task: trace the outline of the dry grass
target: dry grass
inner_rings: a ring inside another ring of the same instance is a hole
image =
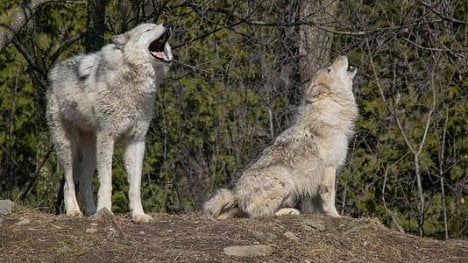
[[[95,221],[85,218],[70,218],[63,215],[58,216],[42,213],[35,210],[20,207],[15,209],[13,215],[1,216],[0,231],[0,262],[200,262],[468,262],[468,241],[459,240],[439,241],[402,234],[386,228],[374,219],[354,219],[348,218],[332,219],[319,215],[286,216],[268,219],[234,219],[217,221],[204,218],[198,213],[176,215],[154,214],[155,221],[147,224],[134,223],[124,216],[116,216],[110,219]],[[262,244],[271,246],[274,251],[270,256],[240,258],[224,255],[223,248],[228,246]],[[322,223],[325,229],[310,228],[310,221]],[[21,217],[32,220],[28,225],[17,225]],[[289,231],[296,235],[297,241],[283,234]]]

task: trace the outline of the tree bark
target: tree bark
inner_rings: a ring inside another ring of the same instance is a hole
[[[0,52],[12,41],[15,36],[26,24],[34,15],[35,12],[39,6],[45,3],[55,1],[53,0],[23,0],[21,3],[8,10],[2,15],[0,17]]]
[[[104,45],[105,13],[106,0],[89,0],[87,8],[87,23],[86,46],[86,51],[87,53],[96,51],[100,49]]]
[[[314,26],[303,24],[299,29],[299,50],[300,62],[299,62],[301,78],[301,82],[306,89],[310,84],[310,80],[318,69],[329,62],[330,58],[330,51],[332,42],[333,34]],[[332,23],[335,18],[337,7],[339,1],[333,0],[320,0],[316,1],[302,0],[299,4],[300,19],[303,21],[314,21],[318,24],[325,25]]]

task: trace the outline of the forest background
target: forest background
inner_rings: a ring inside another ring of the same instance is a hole
[[[143,178],[142,197],[146,211],[182,213],[199,209],[206,197],[217,188],[229,184],[243,168],[292,123],[303,92],[314,72],[338,55],[345,54],[358,69],[354,87],[360,113],[355,135],[350,142],[347,162],[338,174],[336,206],[342,215],[357,217],[377,217],[385,224],[400,231],[442,239],[468,237],[468,150],[467,97],[468,5],[465,0],[404,1],[352,0],[348,1],[264,0],[197,0],[121,0],[58,1],[50,0],[2,0],[0,6],[0,196],[51,213],[62,211],[60,193],[61,169],[58,164],[48,134],[44,113],[48,71],[54,63],[78,54],[97,50],[110,40],[110,36],[130,29],[140,22],[169,22],[174,26],[171,42],[175,59],[164,84],[158,92],[153,119],[148,135]],[[122,150],[118,147],[113,165],[113,212],[126,212],[128,183],[122,162]]]

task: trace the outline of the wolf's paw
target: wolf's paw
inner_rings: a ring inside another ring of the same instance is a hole
[[[83,216],[82,212],[78,209],[79,210],[71,210],[66,212],[66,215],[72,217],[79,217]]]
[[[332,207],[328,207],[324,206],[323,208],[323,212],[327,215],[333,218],[337,218],[341,217],[334,206]]]
[[[144,214],[135,214],[133,215],[132,216],[132,221],[139,222],[145,222],[143,223],[152,222],[153,220],[153,219],[150,215]]]
[[[218,219],[226,219],[238,217],[241,215],[241,211],[237,208],[236,207],[229,209],[220,214],[217,218]]]
[[[281,208],[283,209],[279,209],[275,214],[276,216],[287,215],[299,215],[300,213],[300,211],[296,209],[292,208]]]
[[[336,212],[329,212],[325,214],[327,214],[327,215],[333,218],[340,218],[341,216]]]

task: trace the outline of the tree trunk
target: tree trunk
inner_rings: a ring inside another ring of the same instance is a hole
[[[25,0],[20,3],[16,5],[12,8],[3,13],[0,17],[0,52],[12,41],[14,37],[26,24],[32,17],[39,6],[45,3],[53,1],[54,0]]]
[[[86,43],[86,53],[94,52],[100,49],[104,44],[104,39],[105,17],[105,10],[106,0],[89,0],[87,8],[87,23],[86,28],[87,26]]]
[[[300,69],[301,81],[303,88],[307,88],[310,84],[310,80],[318,69],[324,65],[330,62],[330,52],[333,35],[312,25],[301,25],[299,29],[299,54],[300,58],[299,63]],[[334,21],[336,13],[337,7],[339,1],[333,0],[323,0],[313,1],[303,0],[299,2],[300,21],[314,21],[315,23],[328,25]]]

